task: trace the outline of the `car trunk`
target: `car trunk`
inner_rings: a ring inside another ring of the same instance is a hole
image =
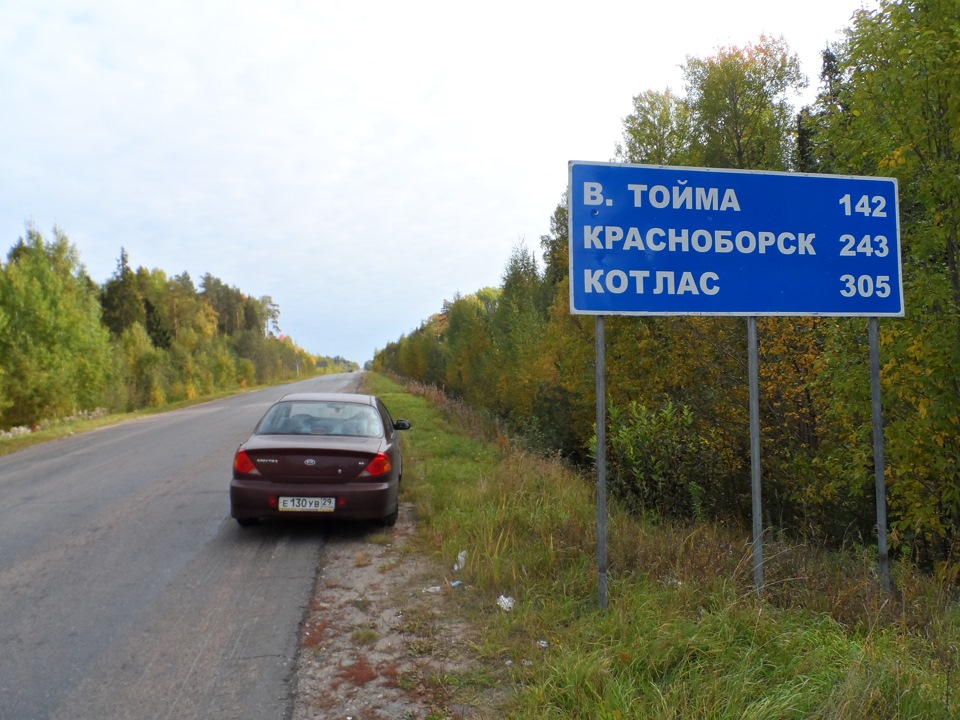
[[[297,483],[346,483],[356,478],[376,455],[381,445],[380,439],[352,438],[346,443],[344,438],[339,438],[335,446],[324,438],[318,438],[305,447],[301,437],[295,443],[284,443],[274,436],[269,443],[248,442],[245,449],[248,455],[264,477],[272,482]]]

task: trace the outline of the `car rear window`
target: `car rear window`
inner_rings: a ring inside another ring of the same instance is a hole
[[[346,402],[289,401],[275,404],[262,419],[256,430],[256,434],[336,435],[362,437],[381,437],[383,433],[383,426],[378,412],[372,406]]]

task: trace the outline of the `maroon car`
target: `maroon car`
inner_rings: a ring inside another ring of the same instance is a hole
[[[389,526],[396,522],[398,511],[398,488],[402,473],[401,449],[398,431],[411,428],[407,420],[393,420],[384,404],[376,396],[349,394],[298,393],[284,396],[267,411],[248,440],[235,453],[230,491],[231,515],[244,527],[266,517],[315,517],[380,521]]]

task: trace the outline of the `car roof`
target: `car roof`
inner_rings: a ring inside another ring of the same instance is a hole
[[[278,402],[296,401],[301,402],[307,401],[318,402],[346,402],[359,404],[376,405],[376,398],[370,395],[347,393],[316,393],[302,392],[300,393],[293,393],[282,396]]]

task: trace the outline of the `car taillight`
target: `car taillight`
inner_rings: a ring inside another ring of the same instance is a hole
[[[244,449],[239,449],[235,455],[233,465],[234,473],[238,475],[260,475],[259,471]]]
[[[357,477],[362,478],[379,477],[388,473],[392,468],[392,464],[389,456],[384,453],[378,453]]]

